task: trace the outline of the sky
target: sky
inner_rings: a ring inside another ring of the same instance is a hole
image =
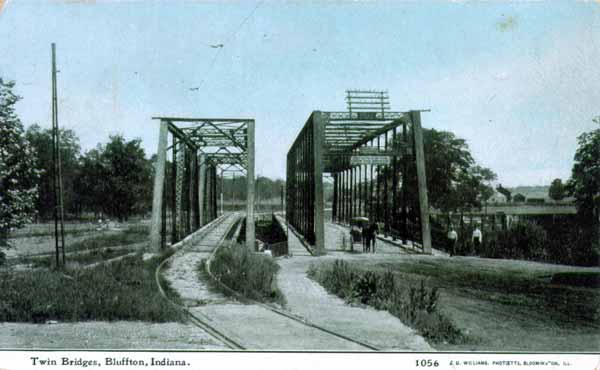
[[[16,110],[25,126],[38,122],[43,127],[51,126],[51,42],[57,45],[59,124],[76,132],[85,151],[107,141],[108,135],[120,133],[128,139],[141,138],[148,157],[157,150],[158,123],[151,116],[224,117],[254,118],[256,122],[256,174],[284,179],[286,152],[313,110],[344,111],[346,89],[388,90],[393,110],[432,109],[422,115],[423,127],[450,131],[467,140],[476,162],[495,171],[504,186],[547,185],[555,178],[569,178],[579,134],[597,127],[591,120],[600,114],[600,2],[547,1],[527,2],[271,1],[238,1],[218,2],[196,1],[46,1],[8,0],[0,11],[0,77],[16,81],[16,91],[22,98]]]

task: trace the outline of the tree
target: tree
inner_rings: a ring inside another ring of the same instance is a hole
[[[8,246],[7,242],[8,234],[11,229],[21,227],[27,223],[31,222],[35,211],[35,203],[38,193],[37,182],[39,173],[35,166],[35,156],[24,135],[23,126],[15,112],[14,106],[20,98],[12,92],[15,83],[11,81],[5,81],[0,77],[0,249]]]
[[[526,201],[526,197],[522,194],[520,193],[518,193],[514,195],[513,199],[515,203],[521,203]]]
[[[560,178],[558,178],[553,180],[549,188],[548,193],[549,197],[554,200],[558,201],[564,199],[566,190],[565,186]]]
[[[53,168],[52,129],[41,129],[40,125],[35,124],[27,128],[26,137],[36,154],[37,158],[37,168],[41,170],[41,174],[39,180],[39,197],[36,203],[36,209],[41,218],[51,218],[53,215],[54,199],[53,188]],[[59,133],[60,139],[60,149],[62,173],[62,182],[64,203],[66,212],[77,213],[81,211],[77,192],[74,188],[74,181],[77,176],[80,169],[79,159],[80,155],[80,150],[79,139],[73,130],[68,130],[60,129]]]
[[[430,205],[444,212],[448,212],[473,208],[478,208],[494,194],[491,182],[496,180],[496,175],[491,169],[476,165],[465,140],[457,137],[453,133],[431,129],[423,129],[423,135],[428,193]],[[407,183],[411,187],[416,187],[416,166],[408,166]],[[410,201],[416,202],[416,190],[408,192]]]
[[[572,174],[567,186],[569,193],[575,197],[575,202],[577,206],[579,222],[582,228],[582,233],[589,238],[589,241],[596,244],[596,248],[600,248],[600,136],[600,127],[588,132],[584,133],[578,137],[578,146],[574,158],[575,162],[572,169]],[[593,120],[596,123],[600,125],[600,117]]]
[[[108,175],[108,171],[105,167],[102,158],[103,147],[98,144],[97,148],[88,151],[80,158],[80,168],[73,182],[73,188],[76,193],[79,204],[82,210],[92,211],[96,216],[104,210],[104,197],[106,182],[102,180]]]
[[[103,173],[102,179],[95,179],[101,181],[100,196],[103,201],[104,212],[121,220],[125,220],[134,213],[147,211],[151,206],[152,182],[152,163],[145,158],[145,153],[141,145],[141,140],[137,139],[128,142],[120,135],[110,136],[110,142],[104,147],[100,157],[102,168],[99,172]]]

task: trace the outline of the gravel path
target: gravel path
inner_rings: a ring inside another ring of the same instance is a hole
[[[319,263],[333,260],[337,258],[357,260],[365,258],[387,260],[391,258],[402,258],[401,252],[397,247],[381,246],[375,254],[371,254],[336,252],[328,249],[328,255],[317,258],[306,256],[296,256],[277,260],[282,269],[278,272],[277,282],[287,301],[286,308],[292,312],[305,318],[311,322],[353,338],[358,339],[379,349],[395,351],[432,351],[433,349],[423,338],[386,311],[378,311],[368,306],[352,306],[347,304],[341,299],[328,293],[317,283],[308,278],[306,272],[311,263]],[[329,248],[338,239],[344,230],[336,225],[326,223],[326,244]],[[291,232],[288,238],[290,250],[298,250],[303,248],[298,238]]]
[[[243,304],[208,289],[207,285],[196,272],[198,263],[204,258],[208,258],[220,238],[209,233],[206,237],[192,237],[189,245],[175,254],[165,276],[173,288],[177,291],[192,313],[245,348],[251,350],[329,350],[360,351],[366,348],[357,344],[350,342],[284,317],[258,305]]]
[[[120,322],[97,322],[45,324],[0,323],[0,348],[13,349],[74,349],[113,349],[124,350],[147,349],[165,349],[224,350],[228,349],[203,331],[199,330],[193,325],[178,323],[158,323],[130,322],[118,321]]]

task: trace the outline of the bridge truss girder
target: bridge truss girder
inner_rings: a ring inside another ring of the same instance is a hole
[[[334,222],[349,224],[352,218],[359,216],[368,216],[371,221],[383,222],[385,234],[413,240],[418,239],[422,244],[425,253],[431,253],[431,242],[425,168],[420,111],[400,112],[325,112],[315,111],[311,115],[287,154],[287,202],[286,217],[291,226],[302,235],[309,244],[315,247],[316,254],[324,254],[324,219],[323,174],[330,173],[333,178],[333,201],[332,218]],[[415,166],[418,195],[418,210],[408,206],[404,176],[408,171],[408,166]],[[390,163],[385,165],[361,164],[353,163],[352,158],[363,157],[391,157]]]
[[[253,250],[255,242],[254,223],[254,149],[254,120],[248,119],[152,117],[160,121],[159,138],[155,170],[151,233],[151,248],[157,252],[165,247],[169,237],[172,245],[218,217],[217,198],[218,171],[225,172],[237,171],[245,174],[248,186],[246,240],[247,246]],[[171,155],[171,163],[168,163],[167,157],[169,150]],[[170,223],[170,233],[166,232]]]

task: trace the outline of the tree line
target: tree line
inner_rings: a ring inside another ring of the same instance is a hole
[[[80,218],[88,212],[98,216],[103,215],[123,221],[132,215],[148,212],[151,207],[153,167],[151,159],[147,159],[140,139],[127,140],[121,135],[110,135],[106,144],[99,144],[93,149],[82,153],[78,137],[73,130],[59,129],[63,192],[65,215],[71,218]],[[41,220],[53,218],[54,199],[52,161],[52,129],[42,129],[37,123],[26,129],[25,138],[35,155],[36,168],[40,170],[38,182],[39,195],[35,203],[36,216]]]
[[[147,158],[139,139],[127,140],[122,135],[111,135],[106,144],[99,144],[93,149],[82,152],[78,136],[71,130],[62,129],[60,133],[65,210],[68,216],[79,217],[90,212],[124,220],[132,215],[150,212],[152,196],[153,159]],[[52,189],[52,131],[33,125],[25,130],[13,107],[20,98],[13,93],[14,82],[0,79],[0,244],[4,244],[9,231],[38,219],[50,219],[54,211],[54,201]],[[496,180],[496,174],[491,170],[476,164],[465,141],[448,132],[425,128],[423,135],[430,206],[447,213],[458,212],[482,207],[494,193],[492,182]],[[573,230],[586,244],[598,249],[600,242],[600,129],[596,129],[579,136],[571,177],[564,186],[554,185],[553,198],[563,197],[563,193],[574,197],[578,212],[577,230]],[[256,182],[258,200],[279,198],[284,182],[259,176]],[[241,176],[234,179],[224,179],[222,187],[226,199],[246,199],[246,179]],[[416,169],[409,165],[405,175],[407,184],[416,184]],[[410,202],[417,203],[417,190],[408,192]],[[600,119],[594,121],[600,125]]]

